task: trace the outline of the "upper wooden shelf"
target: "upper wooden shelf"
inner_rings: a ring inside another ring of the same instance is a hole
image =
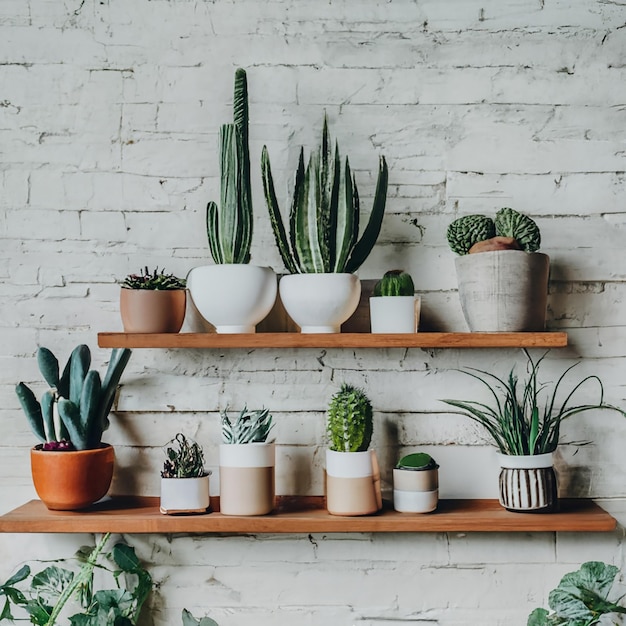
[[[537,514],[515,513],[504,510],[496,500],[441,500],[436,511],[426,514],[397,513],[386,501],[384,510],[377,515],[358,517],[331,516],[324,507],[324,498],[320,496],[302,497],[281,496],[276,511],[269,515],[254,517],[226,516],[219,513],[219,498],[211,498],[211,512],[201,515],[177,516],[160,514],[159,499],[155,497],[114,497],[80,512],[49,511],[41,501],[33,500],[0,517],[0,532],[15,533],[210,533],[243,534],[378,532],[610,532],[616,528],[616,520],[591,500],[562,499],[559,512]]]
[[[98,334],[98,345],[102,348],[217,348],[221,349],[242,348],[438,348],[528,348],[536,347],[549,348],[563,347],[567,345],[567,334],[563,332],[497,333],[437,333],[423,332],[404,334],[341,333],[335,334],[309,334],[278,332],[268,332],[244,334],[190,333],[168,334],[156,334],[104,332]]]

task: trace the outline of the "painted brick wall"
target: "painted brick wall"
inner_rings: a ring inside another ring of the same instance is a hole
[[[27,452],[33,441],[12,389],[18,380],[40,383],[33,355],[40,344],[65,357],[79,341],[95,347],[97,331],[120,329],[117,280],[148,263],[182,274],[210,260],[203,225],[205,202],[218,196],[217,133],[220,124],[229,120],[234,69],[240,65],[249,71],[252,161],[258,164],[262,145],[268,144],[280,199],[286,206],[299,146],[314,147],[324,113],[357,174],[363,206],[371,204],[378,156],[384,153],[391,169],[388,209],[379,243],[359,274],[368,280],[397,265],[411,271],[423,300],[423,325],[438,330],[465,330],[456,291],[453,256],[445,244],[445,227],[458,215],[512,206],[534,216],[543,231],[543,249],[553,260],[548,324],[568,332],[571,346],[548,355],[547,378],[579,360],[578,375],[600,374],[609,401],[624,406],[626,275],[624,188],[626,165],[626,5],[620,0],[330,0],[326,2],[227,0],[2,0],[0,7],[0,345],[0,494],[3,513],[33,496]],[[593,558],[624,566],[621,531],[600,536],[555,534],[458,534],[241,537],[128,536],[161,585],[151,604],[155,624],[177,624],[183,605],[198,615],[209,613],[224,626],[310,624],[381,626],[392,623],[488,626],[522,624],[564,573]],[[163,445],[178,429],[199,439],[214,470],[219,439],[218,412],[226,406],[265,405],[276,415],[279,449],[278,492],[321,494],[324,413],[328,399],[343,379],[366,387],[376,409],[375,444],[385,464],[384,480],[398,455],[417,446],[431,451],[441,463],[443,496],[493,496],[495,488],[490,448],[479,430],[446,410],[439,398],[477,393],[455,368],[468,365],[505,373],[524,358],[519,351],[401,350],[166,351],[134,351],[108,438],[119,454],[115,491],[156,495]],[[563,495],[595,497],[624,521],[626,422],[613,414],[587,415],[566,425],[558,461]],[[25,559],[59,557],[94,539],[88,536],[0,536],[0,580]],[[256,212],[253,262],[283,270],[269,229],[257,164],[252,172]],[[94,350],[96,365],[106,361],[106,351]]]

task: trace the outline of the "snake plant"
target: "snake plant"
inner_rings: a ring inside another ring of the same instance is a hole
[[[289,219],[289,238],[287,234],[276,196],[267,147],[262,148],[262,173],[264,192],[277,245],[285,266],[290,273],[351,273],[357,270],[370,253],[379,234],[385,209],[388,178],[388,172],[385,158],[380,156],[378,177],[373,206],[367,225],[359,239],[359,197],[356,182],[350,168],[348,156],[342,164],[337,141],[332,148],[327,120],[325,115],[320,147],[312,153],[305,169],[304,149],[301,148],[295,179],[295,185]]]
[[[234,122],[221,126],[219,140],[221,175],[220,207],[214,201],[208,202],[206,214],[206,225],[210,251],[216,264],[236,264],[249,262],[252,233],[253,216],[248,139],[248,101],[246,71],[238,67],[235,74],[234,99],[233,104]]]

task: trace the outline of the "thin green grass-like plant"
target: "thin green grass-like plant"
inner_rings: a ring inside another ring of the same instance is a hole
[[[528,363],[528,377],[520,383],[513,368],[505,380],[489,372],[473,368],[461,371],[479,381],[490,391],[494,401],[491,406],[480,402],[443,399],[445,403],[461,409],[462,413],[485,428],[501,453],[508,455],[536,455],[553,452],[558,446],[561,423],[572,415],[591,410],[614,410],[626,416],[622,409],[604,402],[604,390],[600,378],[595,375],[586,376],[571,389],[561,404],[557,400],[558,392],[567,375],[577,364],[572,365],[563,372],[550,393],[547,384],[538,382],[538,370],[547,352],[534,362],[528,351],[524,350]],[[597,383],[599,390],[599,401],[594,404],[573,404],[573,398],[583,385]]]

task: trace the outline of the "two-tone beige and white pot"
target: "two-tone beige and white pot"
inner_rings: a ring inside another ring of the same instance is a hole
[[[220,513],[227,515],[250,516],[269,514],[275,507],[275,444],[254,442],[242,444],[221,444],[219,450],[220,496]]]

